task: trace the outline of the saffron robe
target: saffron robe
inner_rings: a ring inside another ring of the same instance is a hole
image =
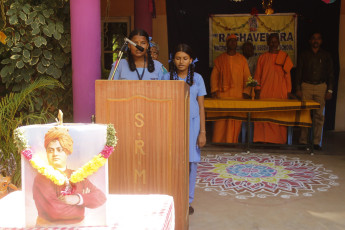
[[[38,216],[36,224],[38,226],[61,225],[75,224],[80,222],[84,219],[85,207],[90,208],[96,208],[104,204],[106,200],[106,197],[104,193],[96,187],[87,179],[75,184],[75,190],[74,194],[78,194],[82,197],[83,203],[80,205],[69,205],[64,203],[58,199],[65,186],[59,186],[55,184],[49,179],[39,173],[35,178],[33,186],[33,198],[35,202],[38,213]],[[70,174],[74,171],[67,169],[65,174]]]
[[[293,64],[288,54],[280,50],[277,54],[267,52],[261,55],[258,60],[255,74],[255,78],[260,86],[256,88],[261,90],[260,95],[260,99],[268,98],[273,99],[287,99],[288,95],[291,91],[291,78],[290,71],[293,66]],[[282,126],[280,125],[267,122],[254,122],[254,142],[266,142],[273,143],[282,144],[286,143],[287,137],[287,130],[286,126]]]
[[[216,97],[221,99],[228,98],[242,98],[242,94],[246,86],[246,82],[250,74],[248,64],[246,58],[242,55],[238,53],[232,56],[231,56],[226,53],[224,53],[215,59],[214,63],[214,67],[212,71],[211,78],[211,92],[212,94],[216,93]],[[212,141],[218,143],[237,143],[241,127],[242,122],[240,121],[227,119],[225,120],[219,120],[214,122],[213,136]]]

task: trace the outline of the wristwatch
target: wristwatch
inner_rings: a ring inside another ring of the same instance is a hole
[[[333,90],[330,89],[326,91],[329,93],[333,93]]]

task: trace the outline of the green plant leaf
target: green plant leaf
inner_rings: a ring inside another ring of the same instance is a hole
[[[42,65],[46,67],[50,66],[50,64],[49,60],[48,60],[44,58],[42,58],[41,62],[42,60]]]
[[[22,8],[23,12],[25,12],[27,14],[31,13],[30,12],[30,5],[29,4],[25,4]]]
[[[38,97],[36,98],[35,99],[35,104],[34,104],[36,109],[39,110],[40,110],[43,104],[43,102],[42,98]]]
[[[23,50],[19,47],[14,47],[10,49],[12,50],[10,51],[17,53],[22,51]]]
[[[8,58],[4,59],[1,61],[1,64],[6,65],[12,62],[12,60]]]
[[[33,50],[33,46],[29,43],[27,43],[26,45],[25,43],[25,48],[28,50]]]
[[[9,66],[5,66],[1,69],[0,73],[1,77],[5,78],[9,73],[10,66],[9,68]]]
[[[47,68],[48,67],[43,66],[42,62],[39,62],[37,66],[37,71],[42,74],[46,72]]]
[[[32,66],[37,64],[39,60],[39,58],[38,57],[34,57],[31,59],[29,64],[32,65]]]
[[[55,67],[54,66],[54,70],[52,74],[52,75],[55,79],[59,79],[61,77],[62,73],[63,72],[59,69]]]
[[[7,16],[11,16],[16,13],[16,10],[14,9],[9,9],[6,13]]]
[[[10,15],[9,22],[11,25],[14,25],[18,23],[18,20],[17,15],[12,15],[11,17]]]
[[[19,69],[23,68],[24,67],[24,63],[21,59],[18,63],[17,61],[16,67]]]
[[[26,25],[31,25],[33,22],[33,18],[28,18],[25,22]]]
[[[34,12],[29,13],[28,18],[28,20],[32,20],[37,16],[37,12],[36,11],[32,11]]]
[[[43,50],[43,54],[45,58],[49,60],[52,59],[52,55],[53,56],[51,52],[47,50]]]
[[[30,65],[29,61],[30,63],[31,59],[27,57],[24,57],[23,55],[22,59],[24,63],[29,63]]]
[[[66,38],[64,37],[66,36],[62,36],[60,40],[59,39],[59,43],[63,49],[64,48],[68,45],[68,42]]]
[[[58,40],[62,39],[61,38],[61,33],[57,32],[56,30],[53,34],[54,38]]]
[[[51,14],[51,11],[48,9],[44,9],[46,10],[42,10],[44,11],[42,12],[45,18],[49,18]]]
[[[42,47],[40,46],[45,45],[47,44],[47,40],[43,37],[42,36],[38,36],[34,38],[33,37],[33,41],[36,47]]]
[[[35,21],[32,23],[31,24],[31,28],[34,29],[39,28],[39,23]]]
[[[55,58],[54,57],[55,63],[55,65],[59,68],[63,68],[65,63],[64,57],[60,55],[58,56]]]
[[[20,83],[22,81],[23,77],[18,70],[15,74],[14,78],[16,83]]]
[[[20,29],[20,33],[22,36],[25,35],[26,31],[22,28]]]
[[[21,37],[19,32],[15,32],[15,41],[18,41],[16,42],[20,41],[20,39]],[[18,44],[17,45],[18,47]]]
[[[43,25],[46,24],[44,16],[42,14],[38,14],[38,22]]]
[[[48,26],[44,26],[42,32],[43,30],[43,32],[46,36],[51,37],[52,36],[52,32],[51,34],[48,28]]]
[[[21,55],[17,54],[13,55],[10,57],[12,60],[15,60],[21,57]]]
[[[35,48],[32,52],[32,57],[39,57],[42,53],[42,49],[38,48]]]
[[[19,18],[23,20],[24,21],[28,20],[27,19],[27,15],[23,12],[20,12],[19,14]]]
[[[61,22],[57,22],[56,25],[56,30],[60,33],[64,33],[64,28]]]
[[[27,83],[31,82],[31,78],[29,74],[27,72],[23,72],[25,73],[22,73],[24,81]]]
[[[24,49],[23,52],[23,56],[26,58],[30,58],[30,51],[26,49]]]
[[[13,45],[13,44],[12,40],[8,40],[7,43],[7,44],[8,47],[12,47]]]
[[[17,42],[16,45],[18,47],[23,47],[25,45],[21,42]]]
[[[41,33],[40,28],[37,28],[33,29],[31,33],[32,33],[33,37],[34,36],[40,33],[40,31]]]
[[[53,34],[55,32],[56,28],[55,24],[52,22],[51,21],[48,25],[48,29],[51,34]]]
[[[47,45],[47,42],[46,38],[42,37],[41,36],[42,43],[43,45]]]
[[[51,65],[47,68],[46,73],[51,76],[52,76],[54,71],[55,71],[54,68],[54,67],[55,66]]]

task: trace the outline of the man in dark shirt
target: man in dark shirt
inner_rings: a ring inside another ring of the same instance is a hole
[[[313,100],[320,103],[320,108],[315,113],[314,139],[313,142],[315,149],[321,149],[320,144],[324,119],[323,111],[325,104],[325,100],[328,100],[332,98],[333,88],[333,62],[330,53],[324,50],[320,47],[322,43],[322,37],[320,33],[315,32],[310,37],[309,41],[311,48],[305,51],[299,56],[298,60],[296,80],[296,95],[304,100]],[[300,144],[306,144],[308,133],[307,128],[301,128]]]

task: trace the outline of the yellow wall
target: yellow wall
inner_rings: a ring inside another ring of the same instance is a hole
[[[335,129],[337,131],[345,131],[345,77],[345,42],[344,44],[345,38],[345,1],[341,1],[341,11],[340,15],[339,34],[339,59],[340,69],[338,85],[336,110]]]
[[[167,26],[166,7],[165,0],[155,0],[156,8],[156,18],[152,19],[152,33],[153,41],[157,42],[160,48],[160,52],[159,61],[168,69],[168,41]],[[131,30],[134,29],[134,0],[117,1],[113,0],[101,0],[101,14],[102,18],[109,17],[130,17],[131,23]],[[108,15],[107,14],[107,6],[109,6]]]

